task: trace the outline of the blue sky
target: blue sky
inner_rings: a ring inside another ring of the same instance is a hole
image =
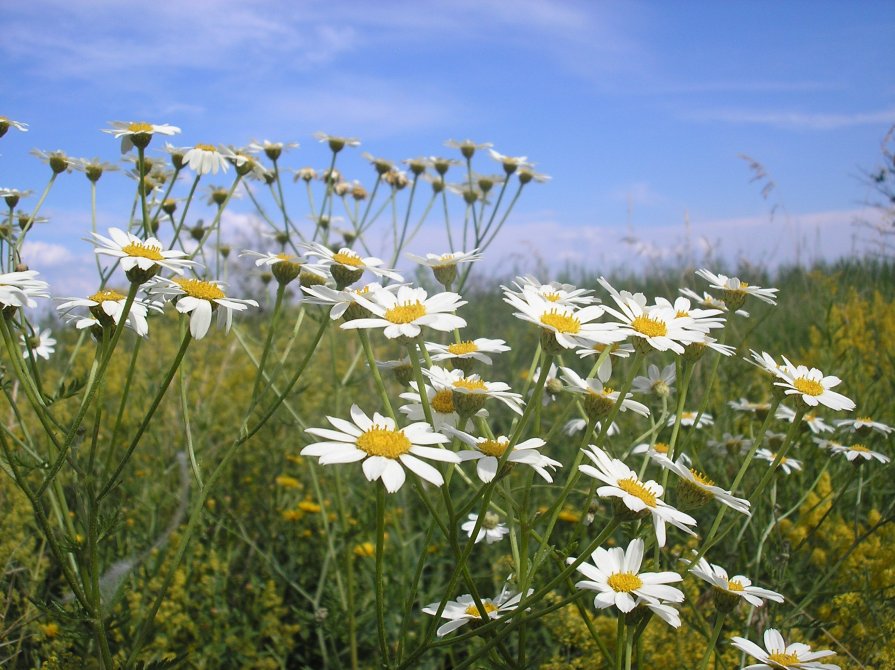
[[[99,131],[112,120],[143,120],[180,126],[179,145],[207,142],[240,145],[262,138],[302,143],[285,164],[324,166],[328,153],[310,137],[317,130],[360,137],[367,152],[394,159],[450,153],[442,144],[448,138],[488,141],[504,154],[528,156],[553,181],[529,190],[508,225],[494,257],[524,259],[536,255],[555,267],[569,261],[602,272],[642,264],[636,253],[675,255],[687,239],[694,254],[708,245],[725,258],[771,264],[864,249],[854,218],[874,216],[864,205],[871,194],[859,177],[880,161],[880,140],[895,121],[895,78],[892,73],[895,2],[563,2],[463,0],[367,3],[272,0],[160,0],[151,4],[92,0],[34,0],[6,5],[0,55],[4,83],[1,114],[31,124],[29,133],[9,132],[0,142],[0,186],[41,190],[49,170],[26,153],[32,148],[63,149],[71,155],[119,160],[117,142]],[[92,263],[85,236],[88,208],[86,179],[64,174],[44,210],[55,219],[35,232],[34,255],[48,266]],[[119,174],[100,184],[101,221],[108,226],[126,224],[126,179]],[[741,153],[760,161],[776,186],[765,199]],[[345,174],[370,184],[374,172],[356,153]],[[443,236],[430,229],[418,241],[418,251],[442,251]],[[628,235],[642,241],[637,248],[621,240]]]

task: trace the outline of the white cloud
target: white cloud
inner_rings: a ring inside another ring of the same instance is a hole
[[[64,246],[59,244],[26,240],[22,248],[22,258],[31,268],[41,270],[42,268],[58,266],[69,263],[74,259],[72,252]]]
[[[775,111],[757,111],[741,109],[726,109],[695,111],[684,115],[688,120],[754,125],[760,125],[801,130],[834,130],[851,126],[889,124],[895,122],[895,108],[868,112],[840,113],[823,113]]]

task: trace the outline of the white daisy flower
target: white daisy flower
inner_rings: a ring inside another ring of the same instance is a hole
[[[427,253],[424,257],[409,252],[404,255],[418,264],[427,267],[435,269],[450,266],[454,266],[461,263],[470,263],[480,260],[482,256],[477,248],[470,251],[463,251],[440,254]]]
[[[489,149],[493,146],[491,142],[477,143],[469,139],[459,140],[449,139],[443,144],[447,147],[460,150],[464,157],[468,159],[472,157],[476,150],[480,150]]]
[[[780,380],[774,384],[783,388],[786,395],[798,395],[808,405],[815,408],[819,403],[834,410],[852,411],[856,404],[849,398],[830,389],[841,383],[841,379],[835,376],[826,376],[817,368],[809,368],[803,365],[796,366],[784,357],[784,364],[779,373]]]
[[[478,543],[485,539],[486,544],[492,544],[500,541],[509,534],[509,530],[505,524],[500,522],[499,516],[491,512],[487,512],[475,538],[474,543]],[[461,525],[461,529],[471,538],[479,516],[473,513],[468,515],[468,520]]]
[[[477,338],[447,345],[427,342],[426,346],[433,362],[465,360],[476,360],[488,365],[492,365],[492,359],[488,354],[502,353],[510,350],[503,339]]]
[[[311,242],[301,244],[310,254],[319,257],[322,265],[334,273],[334,278],[340,283],[340,275],[347,279],[353,277],[350,281],[341,281],[345,285],[353,283],[359,279],[363,271],[369,271],[377,276],[383,276],[398,282],[403,280],[402,276],[393,270],[382,267],[384,261],[375,257],[362,257],[356,252],[346,247],[341,248],[337,253],[323,245]]]
[[[674,392],[674,385],[676,378],[675,364],[671,363],[660,370],[655,364],[649,364],[646,376],[638,376],[633,379],[632,386],[632,391],[643,393],[651,393],[661,397],[667,397]]]
[[[692,328],[694,321],[690,316],[678,316],[673,307],[647,306],[645,297],[642,293],[632,294],[626,291],[620,292],[613,288],[603,276],[598,281],[610,294],[619,309],[605,307],[606,311],[620,320],[613,324],[619,333],[623,333],[626,337],[634,337],[635,348],[639,345],[662,351],[670,350],[683,355],[685,345],[704,340],[704,332]]]
[[[32,357],[32,353],[48,361],[51,354],[55,352],[56,339],[51,336],[52,334],[50,329],[43,329],[31,337],[26,340],[24,334],[20,335],[20,341],[23,351],[23,358],[27,359]]]
[[[86,298],[68,298],[56,308],[69,320],[73,321],[77,329],[89,328],[96,325],[102,327],[118,325],[120,323],[127,296],[114,290],[104,289]],[[125,325],[135,331],[139,336],[144,337],[148,334],[148,323],[146,319],[148,308],[160,310],[157,306],[145,303],[138,299],[134,299],[125,321]],[[73,313],[75,309],[80,307],[89,310],[90,316]]]
[[[215,282],[180,278],[170,279],[158,277],[149,288],[150,294],[163,296],[168,299],[175,299],[175,309],[182,314],[190,314],[190,332],[193,338],[197,340],[204,338],[208,331],[213,313],[217,311],[217,325],[228,333],[232,322],[232,311],[243,311],[250,307],[259,307],[257,301],[250,299],[237,299],[226,296],[220,282]]]
[[[160,241],[153,237],[143,240],[131,233],[114,227],[108,229],[110,238],[91,232],[99,246],[94,250],[97,255],[108,255],[119,259],[119,263],[131,281],[138,280],[147,281],[143,277],[164,268],[181,275],[186,267],[197,265],[194,261],[185,258],[186,253],[178,250],[166,250]]]
[[[583,394],[585,397],[583,402],[585,410],[592,418],[608,415],[619,400],[621,394],[608,386],[604,386],[603,380],[596,378],[583,379],[571,368],[562,367],[562,376],[566,383],[565,390],[577,394]],[[650,412],[646,406],[631,399],[630,393],[621,400],[620,411],[625,412],[629,410],[644,417],[649,416]]]
[[[702,507],[713,499],[743,514],[750,515],[750,501],[734,496],[731,492],[717,486],[706,475],[691,468],[680,458],[675,462],[667,456],[660,453],[652,454],[652,460],[664,468],[673,472],[681,478],[677,491],[678,503],[685,503],[688,508]]]
[[[763,288],[749,284],[737,278],[719,274],[715,274],[704,268],[696,271],[697,275],[709,282],[712,288],[722,291],[725,303],[738,310],[746,295],[751,295],[771,305],[776,305],[776,294],[779,290],[775,288]]]
[[[596,343],[608,344],[625,339],[626,334],[620,331],[615,324],[598,323],[594,321],[604,314],[604,307],[597,305],[589,305],[579,309],[573,306],[548,301],[541,297],[534,288],[525,288],[521,297],[513,292],[505,291],[505,301],[518,310],[514,315],[519,318],[539,326],[544,333],[552,337],[556,344],[563,349],[573,349],[581,347],[589,347]]]
[[[736,575],[730,579],[724,568],[715,564],[710,564],[703,556],[696,564],[690,567],[689,571],[712,586],[715,590],[739,600],[744,600],[754,607],[762,607],[765,599],[780,603],[784,602],[784,597],[779,593],[753,585],[750,579],[742,575]],[[691,561],[685,561],[688,565]]]
[[[501,154],[489,147],[488,152],[491,158],[501,164],[506,174],[511,174],[520,168],[525,167],[531,168],[534,167],[533,163],[529,162],[526,156],[513,157],[504,155]]]
[[[738,456],[743,454],[751,448],[753,441],[740,434],[735,435],[728,432],[724,432],[720,440],[711,439],[707,441],[707,446],[719,452],[732,456]]]
[[[493,439],[473,436],[457,429],[446,427],[445,432],[456,437],[469,446],[475,449],[457,452],[462,461],[476,461],[476,470],[480,481],[487,483],[493,480],[497,473],[498,461],[509,446],[509,438],[500,435]],[[553,482],[552,476],[548,470],[563,466],[561,463],[536,451],[546,445],[545,441],[538,438],[531,438],[515,445],[507,458],[505,463],[517,463],[529,466],[548,482]]]
[[[369,328],[384,328],[384,335],[390,339],[401,337],[414,338],[420,334],[423,326],[445,332],[466,326],[466,321],[452,313],[466,303],[458,294],[450,292],[442,292],[429,297],[424,289],[400,286],[396,293],[386,290],[375,290],[367,296],[357,295],[355,300],[373,314],[373,318],[360,318],[341,324],[342,329]]]
[[[328,421],[336,430],[321,428],[307,428],[306,432],[326,440],[308,445],[301,450],[300,455],[318,457],[320,465],[361,462],[364,474],[369,481],[380,479],[388,492],[393,493],[401,488],[406,478],[405,468],[434,485],[441,486],[445,481],[437,469],[420,459],[427,459],[450,463],[460,463],[460,457],[453,452],[432,446],[449,442],[449,437],[433,432],[428,424],[420,422],[398,429],[393,419],[374,413],[372,420],[357,406],[353,404],[350,412],[353,423],[339,418],[327,416]]]
[[[15,121],[5,116],[0,116],[0,137],[4,136],[10,127],[14,128],[22,132],[28,132],[28,124],[26,123]]]
[[[802,471],[802,466],[801,462],[795,459],[783,456],[778,466],[787,476],[794,471]],[[755,458],[766,461],[771,465],[776,460],[777,454],[766,448],[759,448],[755,453]]]
[[[807,425],[811,432],[815,434],[821,434],[827,432],[833,432],[834,428],[823,421],[823,419],[812,413],[805,413],[802,418],[802,422]],[[775,412],[775,418],[791,424],[794,420],[797,413],[787,406],[780,404]]]
[[[266,139],[260,142],[254,141],[248,145],[248,150],[257,153],[262,152],[272,161],[276,161],[285,152],[293,149],[299,147],[299,144],[295,142],[273,142]]]
[[[693,427],[697,429],[713,425],[714,421],[712,415],[704,413],[700,416],[697,424],[697,412],[691,411],[684,411],[681,415],[681,426],[688,427]],[[670,416],[666,424],[669,427],[674,427],[676,420],[676,416]]]
[[[737,411],[765,415],[769,411],[771,406],[770,403],[764,402],[754,402],[742,397],[735,401],[728,401],[728,406]]]
[[[344,316],[353,318],[368,317],[372,314],[357,302],[357,296],[367,296],[378,290],[395,292],[404,284],[394,284],[384,287],[380,283],[373,282],[358,288],[346,288],[342,290],[337,290],[327,285],[302,286],[302,290],[308,296],[305,301],[309,304],[313,304],[327,306],[331,305],[330,318],[334,320]],[[320,272],[319,268],[308,268],[316,274]]]
[[[719,309],[723,311],[729,311],[728,305],[722,300],[713,296],[707,292],[703,292],[701,295],[689,288],[680,288],[679,291],[682,295],[702,306],[712,309]],[[734,313],[747,319],[750,315],[749,312],[739,309]]]
[[[638,516],[651,515],[655,529],[658,546],[663,547],[666,540],[665,523],[669,523],[689,534],[696,535],[688,526],[696,525],[696,520],[687,514],[676,509],[660,499],[664,491],[663,486],[652,480],[644,482],[639,479],[637,473],[626,466],[621,460],[612,458],[603,450],[590,444],[583,453],[594,463],[595,467],[586,464],[579,466],[581,472],[604,483],[597,491],[598,496],[617,498],[620,506]]]
[[[321,131],[316,131],[313,136],[320,142],[328,144],[331,150],[335,153],[337,153],[347,146],[348,147],[356,147],[361,145],[360,141],[355,138],[329,135]]]
[[[684,297],[677,297],[673,303],[663,297],[658,297],[654,300],[657,307],[673,309],[678,316],[683,317],[689,317],[694,319],[690,329],[699,330],[707,334],[711,329],[723,328],[725,322],[724,318],[718,315],[722,314],[722,310],[718,309],[705,309],[693,308],[689,299]]]
[[[731,637],[732,645],[761,662],[745,666],[744,670],[840,670],[840,666],[830,663],[818,663],[817,659],[833,656],[835,652],[830,650],[812,651],[808,645],[801,643],[792,643],[787,645],[779,631],[772,628],[765,631],[764,636],[764,649],[752,642],[742,637]]]
[[[588,579],[575,583],[576,588],[597,591],[593,605],[600,610],[615,606],[622,613],[632,612],[639,600],[657,602],[661,600],[676,602],[684,602],[684,595],[682,591],[667,584],[683,581],[681,575],[674,571],[657,572],[640,572],[644,549],[643,539],[637,538],[629,543],[627,549],[616,547],[606,549],[599,547],[591,554],[592,564],[588,562],[581,563],[576,569]],[[576,559],[569,556],[567,563],[574,563]]]
[[[230,148],[208,144],[198,144],[193,147],[183,151],[183,163],[199,175],[216,174],[220,171],[225,174],[229,169],[231,161],[239,165],[243,163],[245,159],[238,157]]]
[[[592,295],[594,291],[587,289],[580,289],[571,284],[560,283],[555,281],[543,284],[538,279],[531,275],[517,276],[513,284],[517,290],[502,286],[505,293],[513,293],[521,298],[527,288],[536,292],[540,297],[549,302],[576,307],[581,307],[598,303],[599,299]]]
[[[437,637],[443,637],[471,621],[487,618],[491,620],[498,619],[506,613],[516,609],[522,598],[522,593],[514,595],[505,586],[501,593],[493,599],[485,598],[480,600],[485,610],[485,616],[479,611],[471,595],[460,596],[456,601],[448,601],[441,616],[449,621],[437,629]],[[423,607],[422,612],[432,615],[437,613],[440,603],[436,602]],[[531,594],[534,590],[530,589],[526,595]]]
[[[160,134],[170,136],[180,133],[180,128],[167,124],[152,124],[144,122],[126,122],[114,121],[109,124],[113,127],[102,131],[121,139],[121,154],[127,153],[135,146],[146,147],[154,134]]]
[[[503,382],[486,382],[477,374],[466,375],[462,370],[457,369],[449,371],[439,366],[434,366],[422,372],[429,378],[436,390],[450,389],[454,394],[454,404],[461,413],[471,413],[481,408],[487,398],[494,398],[499,400],[512,410],[518,414],[522,414],[522,396],[517,393],[510,391],[510,386]]]
[[[768,375],[774,378],[782,377],[781,373],[785,364],[778,363],[775,358],[766,352],[759,352],[750,349],[751,358],[743,358],[748,362],[754,365]]]
[[[49,285],[44,281],[37,279],[39,272],[32,270],[26,270],[0,274],[0,307],[4,308],[11,307],[34,307],[38,306],[33,298],[40,297],[49,297]]]
[[[894,428],[884,423],[873,420],[870,416],[865,416],[852,419],[838,419],[833,422],[836,429],[841,430],[850,430],[849,431],[863,434],[872,431],[887,436],[893,432]]]
[[[433,428],[437,431],[441,431],[445,426],[458,427],[460,416],[455,407],[453,388],[443,388],[438,390],[427,384],[425,388],[432,417]],[[402,399],[411,401],[411,404],[401,406],[399,410],[411,421],[426,421],[425,411],[415,381],[410,381],[408,385],[412,388],[412,392],[405,392],[399,395]],[[476,416],[487,417],[489,413],[483,407],[473,415]],[[467,417],[465,429],[472,417]]]
[[[888,456],[872,450],[862,444],[845,445],[834,443],[830,443],[828,447],[834,454],[842,454],[849,462],[858,463],[875,459],[881,463],[887,463],[891,460]]]

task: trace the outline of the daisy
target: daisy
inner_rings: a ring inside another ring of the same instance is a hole
[[[713,425],[714,421],[712,416],[710,414],[704,413],[700,416],[697,423],[697,412],[691,411],[684,411],[681,415],[681,426],[688,427],[695,427],[697,430],[707,426]],[[676,422],[676,416],[670,416],[666,425],[669,427],[673,427]]]
[[[803,365],[795,366],[784,357],[784,364],[779,373],[781,381],[775,382],[776,386],[783,388],[786,395],[799,395],[804,403],[813,408],[820,404],[835,410],[852,411],[856,404],[849,398],[830,389],[841,383],[841,379],[835,376],[826,376],[817,368],[809,368]]]
[[[484,618],[475,603],[472,595],[462,595],[455,601],[448,601],[440,617],[450,620],[437,629],[437,637],[443,637],[473,620],[480,620]],[[485,610],[485,614],[489,620],[497,619],[508,612],[516,609],[522,598],[522,593],[514,595],[505,586],[499,595],[493,599],[485,598],[480,601]],[[440,603],[436,602],[423,607],[423,612],[432,615],[437,613]],[[530,589],[526,596],[534,591]]]
[[[764,649],[752,642],[742,637],[731,637],[732,645],[761,662],[747,666],[742,670],[840,670],[840,666],[830,663],[820,663],[815,660],[835,655],[835,651],[825,650],[812,652],[808,645],[801,643],[792,643],[787,645],[779,631],[773,628],[765,631],[764,636]]]
[[[748,451],[751,447],[753,443],[751,439],[746,438],[742,435],[735,435],[728,432],[724,432],[720,440],[711,439],[707,441],[707,446],[717,451],[732,456],[738,456]]]
[[[694,566],[690,567],[689,571],[712,586],[714,591],[735,605],[740,599],[744,600],[754,607],[762,607],[765,599],[780,603],[784,602],[783,596],[779,593],[752,585],[751,579],[739,574],[729,579],[728,574],[724,568],[715,564],[710,564],[703,556]]]
[[[371,313],[357,302],[357,296],[366,296],[379,289],[395,292],[401,285],[396,284],[385,287],[378,283],[370,283],[358,288],[347,288],[339,290],[323,284],[306,286],[303,281],[302,290],[307,296],[304,300],[309,304],[325,306],[332,306],[329,317],[334,320],[344,316],[347,320],[371,316]],[[314,268],[315,272],[320,272],[319,268]]]
[[[682,295],[705,307],[716,309],[720,309],[723,311],[730,311],[727,305],[724,301],[713,296],[707,292],[703,292],[701,295],[688,288],[680,288],[679,291]],[[750,316],[748,312],[739,308],[734,313],[747,319]]]
[[[458,294],[450,292],[442,292],[429,297],[424,289],[401,286],[396,293],[385,290],[375,290],[367,296],[357,295],[356,301],[372,313],[373,318],[360,318],[341,324],[342,329],[367,328],[384,328],[384,335],[389,339],[401,337],[414,338],[420,335],[422,326],[445,332],[466,326],[466,321],[452,313],[465,303]]]
[[[639,479],[637,473],[626,466],[621,460],[612,458],[603,450],[590,444],[584,453],[597,467],[586,464],[579,466],[581,472],[604,483],[597,491],[598,496],[618,498],[618,510],[631,512],[638,516],[652,515],[658,546],[665,546],[666,537],[665,526],[666,522],[692,535],[696,534],[686,526],[696,525],[696,520],[687,514],[676,509],[660,499],[664,491],[663,486],[652,480],[644,482]]]
[[[261,142],[255,141],[249,144],[248,149],[254,152],[264,152],[268,159],[272,161],[277,161],[283,153],[299,147],[299,144],[295,142],[272,142],[265,139]]]
[[[719,309],[705,309],[693,308],[689,299],[682,297],[677,297],[673,304],[668,300],[659,296],[655,301],[656,306],[660,307],[673,309],[678,316],[693,318],[693,323],[689,328],[707,333],[713,329],[722,328],[725,322],[724,318],[719,316],[723,311]]]
[[[213,313],[217,311],[217,319],[218,327],[223,327],[228,333],[232,322],[232,311],[245,311],[249,306],[258,307],[257,301],[250,299],[239,299],[227,297],[220,282],[213,282],[196,279],[177,279],[157,278],[149,289],[150,293],[176,300],[175,309],[182,314],[190,314],[190,334],[197,340],[204,338],[208,331]]]
[[[453,393],[454,404],[461,414],[473,413],[482,407],[487,398],[496,398],[518,414],[522,414],[522,396],[517,393],[510,391],[510,386],[503,382],[486,382],[477,374],[466,375],[463,371],[458,369],[449,371],[439,366],[433,366],[423,372],[431,381],[436,390],[450,389]]]
[[[491,512],[487,512],[476,536],[474,543],[478,543],[485,539],[486,544],[492,544],[500,541],[509,534],[509,530],[505,524],[500,522],[499,517],[495,514]],[[461,525],[461,529],[471,538],[479,516],[473,513],[468,515],[468,520]]]
[[[673,363],[666,366],[660,370],[655,364],[649,364],[646,376],[638,376],[633,379],[632,388],[633,391],[643,393],[652,393],[660,397],[667,397],[673,394],[674,390],[673,386],[676,379],[675,364]]]
[[[813,434],[820,434],[826,432],[833,432],[834,428],[823,421],[823,419],[812,413],[805,413],[802,418],[803,423],[808,427]],[[791,423],[795,420],[796,412],[787,406],[783,405],[779,405],[775,413],[775,418]]]
[[[85,159],[83,158],[73,159],[73,166],[76,171],[83,172],[91,182],[97,182],[104,173],[118,171],[119,167],[117,165],[103,161],[99,158]]]
[[[770,403],[764,402],[753,402],[741,397],[735,401],[728,401],[728,405],[734,410],[737,411],[757,414],[761,416],[765,416],[771,407]]]
[[[353,405],[350,412],[353,423],[343,419],[327,416],[328,421],[336,430],[321,428],[307,428],[306,432],[326,440],[308,445],[301,450],[300,455],[318,457],[321,465],[357,462],[361,460],[364,474],[369,481],[380,479],[388,492],[393,493],[401,488],[406,478],[405,468],[434,485],[441,486],[445,481],[437,469],[420,459],[428,459],[450,463],[460,463],[460,457],[451,451],[431,446],[449,442],[449,437],[433,432],[428,424],[420,422],[398,429],[394,420],[375,413],[371,420],[357,405]]]
[[[533,164],[528,161],[527,157],[523,156],[517,157],[506,156],[499,153],[491,148],[487,149],[492,159],[500,163],[507,175],[511,174],[522,167],[533,167]]]
[[[597,591],[593,605],[600,610],[614,606],[622,613],[631,612],[640,601],[655,602],[662,600],[674,602],[684,602],[684,595],[682,591],[667,584],[682,581],[682,577],[677,572],[669,571],[655,573],[651,572],[640,572],[644,549],[643,539],[637,538],[629,543],[627,549],[616,547],[606,549],[599,547],[590,555],[593,563],[583,562],[575,568],[588,579],[575,583],[576,588]],[[566,561],[570,564],[577,560],[570,556]]]
[[[571,368],[562,367],[562,377],[566,382],[565,390],[577,394],[584,394],[584,409],[591,418],[595,418],[608,415],[619,401],[620,393],[603,384],[603,380],[596,378],[583,379]],[[625,412],[629,410],[642,416],[649,416],[649,409],[641,403],[630,399],[630,395],[626,395],[620,402],[620,411]]]
[[[462,461],[476,461],[476,472],[481,481],[487,483],[493,480],[497,473],[498,462],[509,446],[509,438],[500,435],[494,439],[474,436],[447,426],[444,431],[475,449],[457,452]],[[528,465],[546,481],[552,483],[553,479],[548,469],[563,467],[561,463],[536,451],[547,444],[543,439],[531,438],[515,445],[506,459],[505,463],[517,463]]]
[[[145,148],[151,140],[153,134],[160,134],[168,136],[172,136],[181,132],[180,128],[166,124],[157,125],[144,122],[126,122],[115,121],[109,123],[113,127],[102,131],[121,139],[121,154],[128,153],[134,146]]]
[[[587,425],[587,420],[579,418],[567,421],[563,428],[563,433],[569,436],[571,436],[584,430]],[[616,422],[613,421],[608,430],[606,435],[610,437],[619,434],[620,430]],[[595,426],[595,434],[599,434],[602,428],[601,423],[598,421]]]
[[[750,349],[750,354],[751,358],[743,358],[748,362],[754,365],[768,375],[774,378],[780,378],[784,364],[778,363],[775,358],[766,352],[759,352]]]
[[[706,475],[691,468],[680,458],[675,462],[662,453],[655,453],[651,459],[664,468],[673,472],[681,478],[677,491],[679,502],[685,503],[688,508],[697,508],[705,505],[714,499],[731,508],[748,516],[750,512],[750,502],[746,499],[735,497],[732,493],[717,486]]]
[[[598,303],[599,299],[592,295],[593,291],[586,289],[580,289],[571,284],[560,283],[555,281],[543,284],[538,279],[531,275],[523,275],[517,277],[513,284],[517,290],[502,286],[505,293],[512,293],[522,298],[527,287],[534,290],[540,297],[549,302],[578,307]]]
[[[855,444],[848,446],[834,443],[829,445],[829,449],[835,454],[843,454],[848,461],[854,463],[859,463],[875,459],[882,463],[886,463],[890,462],[890,458],[883,454],[872,450],[861,444]]]
[[[326,273],[312,264],[306,262],[304,258],[283,252],[278,253],[266,252],[259,252],[251,250],[244,250],[238,256],[255,258],[255,267],[260,268],[268,268],[280,284],[287,284],[299,276],[303,270],[310,272],[322,279],[326,280]]]
[[[49,286],[46,282],[36,279],[39,273],[33,270],[27,270],[0,274],[0,307],[4,308],[11,307],[36,307],[37,303],[32,298],[41,297],[49,297]]]
[[[0,137],[3,137],[7,132],[10,127],[14,128],[22,132],[28,132],[28,124],[26,123],[15,121],[5,116],[0,116]]]
[[[230,162],[238,160],[236,154],[228,148],[209,144],[198,144],[193,147],[185,150],[183,154],[183,163],[199,175],[216,174],[220,171],[225,174],[229,169]],[[236,164],[241,164],[241,160]]]
[[[742,305],[746,295],[750,295],[772,305],[776,305],[776,294],[779,290],[775,288],[762,288],[754,285],[750,285],[740,279],[720,274],[715,274],[704,268],[696,271],[696,274],[709,282],[712,288],[722,291],[725,303],[732,309],[739,309]]]
[[[548,183],[552,178],[551,176],[541,173],[535,172],[529,168],[524,167],[519,169],[517,173],[520,184],[524,186],[526,184],[532,181],[539,183]]]
[[[445,142],[446,147],[460,150],[460,151],[465,158],[470,159],[474,154],[478,150],[490,149],[493,145],[490,142],[478,143],[468,139],[458,141],[456,140],[450,139]]]
[[[356,147],[361,145],[359,139],[353,138],[328,135],[322,131],[314,132],[314,136],[319,142],[328,144],[330,149],[333,153],[337,153],[347,146],[348,147]]]
[[[669,349],[678,354],[684,354],[684,345],[700,341],[705,337],[703,332],[692,328],[694,321],[690,316],[678,316],[673,307],[647,306],[645,297],[642,293],[632,294],[626,291],[620,292],[613,288],[603,276],[598,281],[610,294],[619,309],[605,307],[606,311],[620,320],[614,325],[619,333],[624,334],[625,338],[633,337],[635,346],[646,347],[645,353],[650,349],[665,351]]]
[[[874,431],[885,436],[887,436],[892,433],[894,429],[886,424],[874,420],[868,416],[851,419],[838,419],[833,422],[836,429],[849,431],[864,434]]]
[[[328,268],[337,282],[346,286],[358,280],[365,269],[377,276],[383,276],[399,282],[403,280],[400,274],[390,269],[382,267],[384,261],[375,257],[363,257],[346,247],[341,248],[337,253],[321,244],[312,242],[301,245],[312,255],[320,257],[321,266]]]
[[[470,361],[475,360],[488,365],[492,365],[492,359],[488,354],[502,353],[510,350],[503,339],[478,338],[474,340],[467,340],[447,345],[426,342],[426,346],[434,363],[449,360],[455,364],[459,361]]]
[[[27,359],[32,357],[32,353],[48,361],[51,354],[55,352],[55,346],[57,342],[51,335],[51,329],[44,329],[26,340],[25,335],[20,335],[20,342],[23,349],[23,357]]]
[[[482,255],[478,253],[478,248],[471,251],[452,252],[441,254],[434,254],[428,253],[423,257],[410,253],[404,254],[419,265],[431,268],[435,277],[443,286],[448,287],[455,279],[457,275],[457,265],[463,263],[472,263],[481,259]]]
[[[615,324],[597,323],[596,319],[603,315],[604,307],[597,305],[589,305],[579,309],[572,306],[551,302],[541,297],[534,288],[524,288],[522,296],[507,290],[503,300],[518,310],[514,315],[523,320],[536,324],[541,328],[542,344],[549,348],[559,347],[559,351],[581,347],[589,347],[598,342],[608,344],[625,339],[626,333],[620,332]]]
[[[444,426],[457,427],[460,421],[460,416],[454,404],[454,394],[452,388],[443,388],[438,390],[427,384],[425,390],[432,418],[432,427],[439,432]],[[413,392],[406,392],[399,395],[402,399],[411,401],[411,404],[401,406],[399,410],[412,421],[426,421],[425,411],[421,399],[416,382],[411,379],[408,383]],[[486,417],[489,413],[483,408],[473,415]],[[466,417],[464,429],[472,417]],[[409,358],[407,365],[410,366]]]
[[[103,289],[87,298],[69,298],[57,307],[64,317],[74,322],[76,329],[90,328],[94,326],[105,327],[112,327],[120,323],[127,296],[114,290]],[[147,304],[136,298],[132,304],[126,318],[125,325],[135,331],[139,336],[144,337],[148,334],[147,312],[149,308],[160,309],[156,306]],[[81,315],[72,312],[77,308],[87,308],[91,316]]]
[[[50,151],[45,151],[38,149],[33,149],[30,153],[38,158],[43,162],[49,165],[54,174],[60,174],[63,172],[71,172],[75,166],[75,159],[68,156],[62,150]]]
[[[91,233],[99,245],[94,252],[99,255],[107,255],[120,259],[120,265],[131,281],[145,282],[163,268],[182,275],[185,267],[196,265],[194,261],[185,258],[186,253],[178,250],[165,250],[160,241],[153,237],[143,240],[131,233],[113,227],[108,229],[109,234],[108,238],[96,233]]]
[[[794,471],[801,471],[802,465],[800,461],[790,458],[784,456],[779,462],[778,466],[787,476]],[[765,448],[759,448],[755,454],[755,458],[763,460],[773,464],[777,457],[777,454]]]
[[[28,190],[23,190],[12,188],[0,188],[0,195],[5,201],[9,208],[15,208],[21,199],[26,198],[32,195],[34,191]]]

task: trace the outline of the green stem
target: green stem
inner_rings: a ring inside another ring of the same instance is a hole
[[[384,619],[385,615],[385,590],[383,570],[384,565],[385,511],[385,486],[380,482],[376,484],[376,521],[377,527],[376,548],[375,585],[375,594],[377,618],[377,628],[381,658],[381,662],[386,668],[390,665],[389,661],[387,636]]]

